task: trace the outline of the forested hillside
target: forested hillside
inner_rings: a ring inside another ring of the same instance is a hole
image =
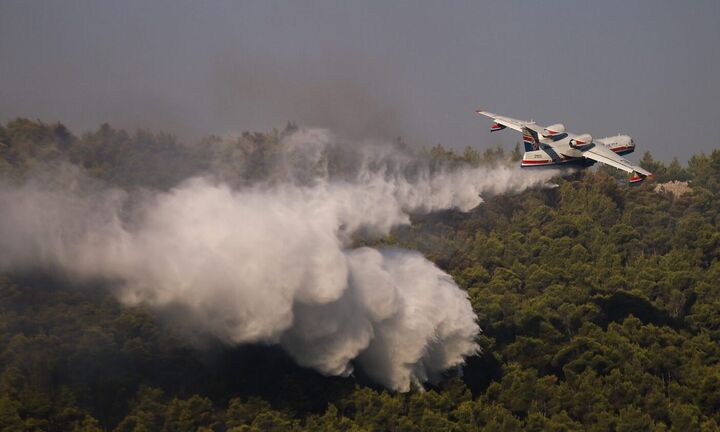
[[[520,194],[485,197],[485,203],[470,212],[447,211],[415,216],[412,225],[398,228],[378,243],[416,249],[450,274],[468,294],[483,334],[478,338],[483,352],[424,391],[393,393],[375,385],[360,372],[348,378],[327,377],[295,365],[281,349],[266,345],[229,347],[219,343],[193,344],[153,312],[145,308],[121,306],[103,280],[78,282],[59,272],[30,269],[0,275],[0,430],[5,431],[287,431],[481,431],[636,431],[640,430],[717,431],[720,420],[720,149],[708,155],[694,155],[685,167],[676,162],[666,165],[645,154],[642,165],[657,173],[657,181],[689,180],[688,193],[655,192],[653,181],[634,188],[608,169],[587,170],[556,180],[558,187],[529,190]],[[171,135],[146,131],[131,133],[105,125],[78,137],[62,125],[19,119],[0,126],[0,176],[6,183],[18,182],[57,164],[81,167],[90,179],[126,189],[167,189],[188,176],[210,170],[235,186],[276,175],[268,166],[280,137],[289,130],[244,134],[232,142],[211,136],[196,145],[182,144]],[[496,149],[480,154],[469,148],[461,155],[437,146],[424,152],[433,162],[452,165],[505,163],[505,153]]]

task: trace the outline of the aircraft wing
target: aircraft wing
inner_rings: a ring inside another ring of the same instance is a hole
[[[633,172],[638,173],[644,177],[651,176],[653,174],[638,166],[634,165],[629,161],[614,152],[602,144],[596,143],[594,146],[582,152],[583,157],[594,160],[601,163],[609,165],[621,170],[632,173]]]
[[[498,115],[490,112],[478,109],[475,113],[489,117],[493,119],[495,123],[515,130],[523,133],[523,127],[528,127],[533,130],[538,130],[534,122],[529,122]]]

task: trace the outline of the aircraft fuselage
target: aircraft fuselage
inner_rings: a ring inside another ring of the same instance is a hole
[[[573,147],[571,143],[573,136],[563,133],[551,137],[539,136],[539,144],[535,143],[533,137],[523,137],[526,149],[530,149],[525,152],[521,164],[522,167],[539,167],[551,165],[566,164],[580,165],[585,167],[594,165],[595,161],[582,157],[582,151],[578,148]],[[603,145],[618,155],[623,155],[632,153],[635,149],[635,144],[631,137],[627,135],[619,135],[595,140],[588,144],[590,146],[599,145]]]

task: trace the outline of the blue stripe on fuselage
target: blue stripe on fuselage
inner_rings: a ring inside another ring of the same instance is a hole
[[[583,167],[589,167],[595,165],[596,161],[590,159],[584,158],[574,158],[561,161],[554,161],[546,164],[528,165],[522,165],[521,163],[521,168],[545,168],[550,167],[571,165]]]

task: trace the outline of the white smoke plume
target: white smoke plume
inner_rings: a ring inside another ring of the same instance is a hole
[[[279,344],[300,364],[330,375],[349,375],[359,365],[366,374],[391,389],[406,392],[479,351],[475,339],[480,330],[465,292],[459,289],[448,275],[418,253],[397,249],[351,248],[352,236],[359,232],[384,235],[397,225],[409,223],[410,213],[454,208],[465,211],[481,204],[481,194],[517,191],[547,182],[558,171],[526,172],[511,168],[465,168],[448,171],[417,169],[408,175],[402,155],[368,151],[350,176],[335,179],[327,173],[327,150],[334,138],[325,130],[298,131],[285,138],[278,162],[284,174],[280,180],[236,187],[214,177],[194,177],[167,191],[134,195],[118,190],[80,191],[72,187],[51,187],[32,181],[20,186],[0,185],[0,270],[40,267],[59,268],[79,278],[99,277],[122,281],[121,302],[183,310],[183,321],[199,335],[210,334],[232,345],[257,342]],[[377,164],[392,159],[392,164]]]

